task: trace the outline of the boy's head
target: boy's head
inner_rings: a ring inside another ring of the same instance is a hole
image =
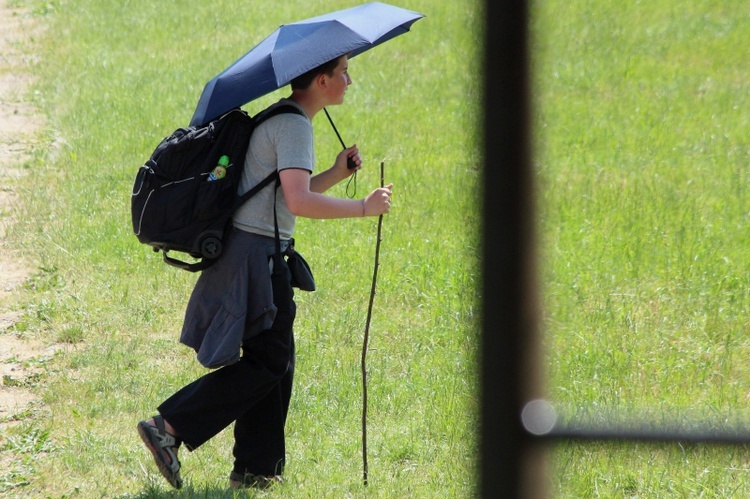
[[[318,75],[325,74],[329,76],[332,76],[340,60],[346,55],[342,55],[315,68],[295,78],[291,82],[291,86],[292,90],[302,90],[307,89]]]

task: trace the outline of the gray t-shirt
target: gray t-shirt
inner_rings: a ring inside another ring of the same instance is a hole
[[[279,171],[292,168],[308,170],[312,174],[315,161],[313,141],[313,127],[309,118],[293,113],[282,113],[263,122],[254,130],[246,156],[238,193],[242,194],[260,182],[275,170]],[[273,206],[275,183],[271,183],[251,198],[238,209],[233,218],[233,225],[241,230],[275,238]],[[280,186],[276,194],[276,202],[280,239],[289,239],[293,235],[296,218],[288,209]],[[272,107],[284,104],[290,104],[303,109],[290,99],[282,99]]]

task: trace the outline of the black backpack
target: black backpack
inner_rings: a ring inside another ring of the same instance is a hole
[[[233,110],[203,126],[178,129],[158,145],[147,162],[138,171],[132,192],[131,207],[133,229],[140,242],[152,246],[155,252],[163,251],[164,261],[173,266],[193,272],[208,268],[222,254],[224,233],[233,214],[243,203],[277,178],[279,174],[275,171],[241,197],[237,193],[250,137],[255,127],[264,120],[281,113],[303,113],[292,105],[282,105],[252,117],[240,109]],[[172,250],[186,253],[200,261],[190,264],[166,255]],[[218,169],[219,175],[212,174]]]

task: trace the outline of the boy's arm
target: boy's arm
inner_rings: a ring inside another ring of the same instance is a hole
[[[389,211],[392,185],[377,189],[369,194],[365,199],[344,199],[331,197],[311,190],[311,178],[308,170],[298,169],[285,169],[280,172],[280,178],[285,200],[290,212],[296,216],[319,219],[350,218],[368,216],[375,216]]]

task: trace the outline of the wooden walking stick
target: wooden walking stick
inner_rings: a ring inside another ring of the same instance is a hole
[[[367,407],[368,409],[366,358],[369,340],[369,332],[376,287],[379,264],[379,255],[380,251],[383,216],[381,213],[378,222],[377,236],[373,276],[370,296],[365,329],[361,361],[363,392],[362,431],[363,455],[363,482],[366,487],[368,484],[367,440]],[[384,159],[380,166],[381,179],[380,180],[381,188],[384,187]]]

